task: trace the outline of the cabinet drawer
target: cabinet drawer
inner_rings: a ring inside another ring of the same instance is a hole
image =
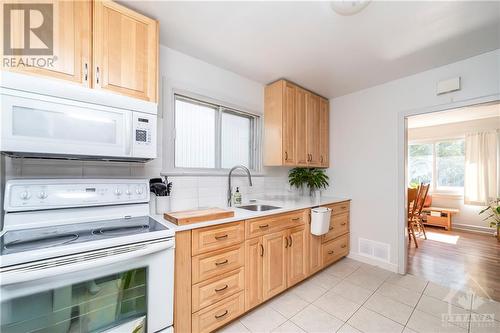
[[[247,238],[257,237],[266,234],[275,232],[287,228],[303,225],[305,224],[306,216],[307,216],[303,210],[289,213],[248,220],[246,226],[246,234]]]
[[[342,213],[344,214],[332,215],[330,221],[330,225],[328,233],[324,235],[322,241],[326,242],[344,234],[348,232],[349,232],[349,214],[347,213]]]
[[[349,234],[346,234],[330,241],[322,245],[322,262],[323,266],[331,263],[341,258],[349,253]]]
[[[335,215],[344,213],[349,212],[350,204],[349,200],[348,201],[338,203],[329,205],[325,206],[332,209],[332,215]]]
[[[192,230],[192,254],[195,255],[211,251],[238,244],[244,241],[244,221],[232,223]]]
[[[244,244],[199,255],[192,258],[192,283],[195,284],[202,281],[225,273],[236,269],[244,265]]]
[[[192,315],[192,329],[194,333],[199,333],[211,332],[241,315],[244,311],[244,292],[239,292],[238,294],[231,296],[224,300],[197,312]]]
[[[225,274],[197,284],[192,287],[192,302],[193,312],[195,312],[210,305],[211,305],[236,293],[244,290],[244,268],[241,268],[233,272]]]

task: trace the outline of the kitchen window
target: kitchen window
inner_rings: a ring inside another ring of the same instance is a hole
[[[422,183],[430,183],[433,193],[446,193],[463,195],[465,166],[465,156],[464,139],[449,139],[430,142],[414,143],[408,145],[408,178],[410,187]]]
[[[259,117],[249,113],[204,101],[181,95],[175,94],[174,99],[175,135],[174,160],[175,168],[188,169],[227,169],[238,164],[244,165],[253,170],[258,169],[257,146]]]

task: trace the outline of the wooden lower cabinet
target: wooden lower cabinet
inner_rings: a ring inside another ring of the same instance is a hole
[[[263,284],[263,299],[265,300],[274,296],[280,293],[287,288],[287,250],[286,246],[288,231],[284,229],[284,231],[273,233],[262,237],[262,242],[264,250],[263,259],[263,278],[262,276]]]
[[[342,227],[336,229],[336,233],[327,237],[315,236],[310,233],[309,209],[274,215],[267,217],[180,232],[176,234],[176,252],[174,312],[174,331],[183,333],[198,332],[213,332],[239,316],[296,284],[348,254],[349,250],[349,204],[340,203],[332,206],[335,212],[331,222]]]

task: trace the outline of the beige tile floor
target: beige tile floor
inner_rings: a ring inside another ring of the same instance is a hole
[[[403,276],[350,259],[345,258],[307,280],[260,306],[218,331],[225,333],[303,332],[312,333],[328,332],[351,333],[393,333],[439,333],[443,332],[472,333],[500,333],[500,303],[475,295],[470,292],[453,290],[411,275]]]

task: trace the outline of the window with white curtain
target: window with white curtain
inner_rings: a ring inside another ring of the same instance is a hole
[[[258,169],[257,154],[258,123],[259,117],[252,114],[181,95],[175,94],[175,168],[202,169],[226,169],[238,164],[244,165],[253,170]]]
[[[465,163],[465,156],[464,139],[455,139],[441,140],[430,142],[414,143],[408,144],[408,178],[410,187],[423,183],[429,183],[433,192],[442,193],[451,193],[463,195],[464,187]]]

